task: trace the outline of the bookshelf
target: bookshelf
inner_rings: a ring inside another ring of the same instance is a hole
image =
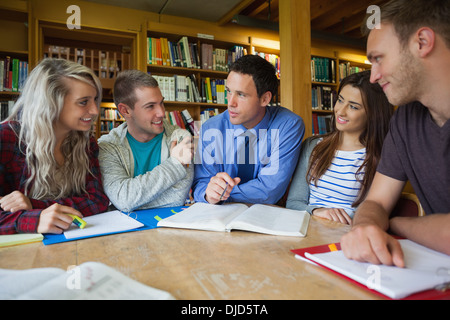
[[[312,107],[312,134],[314,135],[326,133],[330,131],[330,123],[334,105],[337,100],[337,92],[341,80],[350,74],[370,69],[370,65],[357,60],[352,60],[353,56],[347,56],[338,51],[329,51],[322,49],[311,48],[311,85]]]
[[[3,121],[9,114],[22,89],[28,73],[28,61],[29,57],[28,52],[28,17],[27,4],[22,2],[17,2],[16,7],[6,8],[0,8],[0,121]]]
[[[339,82],[337,71],[337,67],[339,63],[335,52],[329,52],[329,51],[312,48],[311,51],[311,90],[312,122],[312,135],[323,134],[329,132],[331,128],[331,119],[333,107],[337,99],[337,93]]]
[[[280,83],[281,75],[281,65],[280,46],[280,42],[276,40],[272,40],[259,38],[255,37],[250,37],[251,53],[252,54],[258,55],[270,62],[275,68],[277,77]],[[279,82],[278,92],[272,99],[270,106],[281,106],[281,99],[280,84]]]
[[[118,111],[114,103],[112,102],[102,102],[100,108],[99,120],[96,125],[97,126],[95,131],[101,135],[109,133],[112,129],[117,127],[125,121],[125,120],[122,116]]]
[[[147,30],[146,71],[156,78],[165,99],[165,106],[168,113],[187,110],[193,119],[201,122],[207,119],[210,115],[220,113],[226,110],[227,105],[225,85],[228,74],[228,66],[239,57],[249,53],[250,47],[248,43],[239,43],[217,40],[212,36],[199,34],[195,35],[188,35],[181,33],[167,33]],[[168,120],[172,122],[169,115]]]
[[[136,48],[137,34],[119,31],[96,28],[84,27],[80,30],[75,31],[67,29],[67,25],[48,21],[39,21],[40,46],[38,55],[40,59],[46,57],[61,58],[80,63],[92,69],[99,78],[103,89],[103,97],[99,112],[99,116],[92,129],[95,136],[98,138],[103,134],[107,133],[123,121],[117,114],[114,104],[112,102],[112,91],[117,74],[122,70],[135,68],[136,64]]]

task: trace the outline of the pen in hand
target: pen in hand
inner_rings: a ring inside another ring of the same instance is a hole
[[[228,186],[228,182],[226,182],[226,185],[220,197],[219,201],[222,201],[222,199],[226,191]]]

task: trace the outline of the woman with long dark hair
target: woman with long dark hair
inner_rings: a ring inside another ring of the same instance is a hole
[[[351,224],[351,219],[357,207],[365,197],[372,181],[380,158],[383,141],[388,131],[390,119],[393,113],[393,107],[388,101],[384,93],[379,85],[370,83],[370,70],[350,75],[341,81],[338,92],[338,99],[335,105],[331,121],[331,132],[321,136],[314,136],[306,139],[303,143],[299,161],[292,180],[286,206],[291,209],[304,210],[314,215],[347,224]]]

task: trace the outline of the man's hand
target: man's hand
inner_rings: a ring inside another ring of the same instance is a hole
[[[181,164],[186,165],[190,164],[192,161],[194,150],[193,152],[193,147],[194,147],[190,137],[186,137],[179,143],[176,142],[178,141],[172,141],[170,149],[170,155],[178,160]]]
[[[241,180],[240,178],[231,178],[227,173],[223,172],[219,172],[216,176],[212,177],[209,182],[205,193],[205,198],[210,204],[215,204],[221,201],[224,201],[228,199],[232,190]]]
[[[374,264],[394,265],[398,267],[405,267],[403,252],[399,242],[377,226],[372,224],[359,224],[341,238],[341,247],[344,254],[347,258],[362,262],[368,262]]]

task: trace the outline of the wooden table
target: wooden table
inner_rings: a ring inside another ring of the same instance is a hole
[[[377,296],[319,267],[296,259],[290,250],[335,242],[339,242],[341,237],[350,228],[337,223],[312,217],[306,238],[272,236],[246,232],[234,231],[230,233],[162,228],[111,235],[45,246],[41,242],[0,249],[0,268],[15,269],[22,269],[46,267],[57,267],[66,270],[69,265],[77,265],[89,261],[101,262],[144,284],[170,292],[176,299],[249,299],[253,300],[282,299],[377,299]]]

